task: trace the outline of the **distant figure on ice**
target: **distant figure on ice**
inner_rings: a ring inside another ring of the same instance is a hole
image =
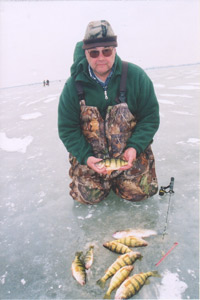
[[[47,85],[46,84],[45,79],[43,82],[43,86]]]
[[[95,204],[103,200],[109,193],[111,189],[121,198],[131,201],[140,201],[156,194],[158,189],[154,157],[151,146],[155,134],[159,126],[159,107],[152,82],[143,69],[132,63],[124,63],[116,53],[117,38],[107,20],[89,22],[83,41],[77,43],[74,54],[74,63],[71,68],[71,76],[65,85],[60,98],[58,110],[58,128],[60,137],[68,151],[71,165],[69,173],[72,180],[70,194],[74,200],[87,204]],[[128,39],[126,47],[133,47]]]
[[[46,85],[50,86],[49,85],[49,80],[46,80]]]

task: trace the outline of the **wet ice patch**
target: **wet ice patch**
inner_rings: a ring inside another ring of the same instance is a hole
[[[44,103],[48,103],[53,101],[57,99],[57,97],[51,97],[47,98],[44,102]]]
[[[179,94],[160,94],[160,96],[169,97],[179,97],[188,98],[192,98],[192,96],[184,94],[183,95]]]
[[[187,141],[187,143],[199,144],[200,143],[200,139],[196,138],[189,138]]]
[[[0,281],[2,285],[4,285],[6,280],[6,278],[8,274],[6,271],[5,274],[4,274],[0,277]]]
[[[8,138],[4,132],[1,132],[0,135],[0,148],[5,151],[12,152],[16,152],[25,153],[27,148],[31,143],[33,141],[33,137],[31,136],[27,136],[23,138]]]
[[[187,143],[192,146],[197,146],[195,145],[199,146],[200,144],[200,139],[196,138],[190,138],[186,141],[180,141],[175,143],[178,145],[185,145]]]
[[[90,212],[85,218],[87,219],[92,217],[92,214]]]
[[[163,84],[154,84],[154,87],[157,88],[164,88],[166,86]]]
[[[200,83],[198,82],[193,82],[188,84],[195,85],[200,85]]]
[[[189,273],[192,277],[196,278],[196,276],[194,270],[192,270],[188,269],[188,275]]]
[[[21,119],[26,120],[35,119],[43,115],[41,114],[43,113],[37,112],[36,112],[29,114],[25,114],[21,116]]]
[[[200,89],[200,87],[192,85],[184,85],[186,86],[181,86],[171,87],[171,89],[175,89],[186,90],[193,90]]]
[[[23,279],[21,279],[21,284],[24,285],[26,284],[26,281]]]
[[[92,214],[90,212],[88,215],[84,217],[80,216],[76,217],[81,220],[88,219],[92,217]]]
[[[179,143],[180,145],[184,145],[186,143],[184,141],[180,141],[175,143],[178,145]]]
[[[27,107],[31,105],[36,104],[40,102],[45,100],[46,98],[47,97],[42,97],[42,98],[32,101],[26,104]]]
[[[42,102],[46,103],[51,102],[55,100],[56,100],[59,95],[60,94],[52,94],[54,95],[50,95],[46,97],[42,97],[36,100],[30,102],[25,105],[28,106],[44,101]]]
[[[167,159],[163,157],[164,158],[157,158],[157,161],[165,161]]]
[[[167,104],[174,105],[174,102],[172,101],[167,100],[163,99],[158,99],[159,103]]]
[[[182,299],[182,293],[184,293],[187,288],[188,287],[186,283],[180,280],[179,277],[178,273],[172,273],[168,271],[166,271],[162,279],[161,285],[160,288],[160,292],[159,299]]]
[[[195,114],[192,114],[186,111],[171,111],[174,113],[184,115],[188,115],[192,116]]]

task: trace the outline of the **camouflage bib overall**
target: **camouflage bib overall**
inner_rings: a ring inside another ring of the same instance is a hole
[[[70,159],[71,167],[69,173],[73,183],[69,184],[71,189],[70,194],[73,199],[85,204],[95,204],[103,200],[109,193],[111,189],[122,198],[132,201],[138,201],[154,195],[158,189],[158,185],[155,170],[155,165],[154,158],[150,144],[145,151],[141,153],[133,163],[133,167],[125,171],[114,171],[109,175],[98,174],[86,165],[80,165],[76,159],[70,153]],[[94,156],[99,158],[116,157],[122,157],[127,141],[131,135],[136,124],[136,119],[129,110],[127,103],[121,103],[107,108],[106,116],[104,120],[96,107],[85,105],[85,101],[81,99],[80,104],[81,113],[80,116],[82,131],[86,138],[93,148]]]

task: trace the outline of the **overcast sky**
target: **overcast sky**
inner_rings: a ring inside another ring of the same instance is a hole
[[[109,21],[118,39],[119,46],[117,51],[121,58],[139,65],[144,68],[195,63],[200,63],[200,5],[198,0],[159,0],[141,1],[0,1],[0,20],[1,24],[0,35],[0,87],[6,87],[43,81],[43,79],[55,80],[68,78],[72,61],[73,53],[76,42],[82,40],[88,23],[93,20],[105,19]]]

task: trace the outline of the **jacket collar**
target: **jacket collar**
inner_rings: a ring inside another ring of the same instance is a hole
[[[82,60],[81,61],[77,67],[77,75],[75,76],[75,80],[78,81],[88,82],[88,80],[92,80],[89,74],[88,67],[88,63],[86,59],[86,58]],[[121,75],[122,67],[122,62],[119,56],[116,54],[114,66],[113,71],[113,75],[116,76]]]

